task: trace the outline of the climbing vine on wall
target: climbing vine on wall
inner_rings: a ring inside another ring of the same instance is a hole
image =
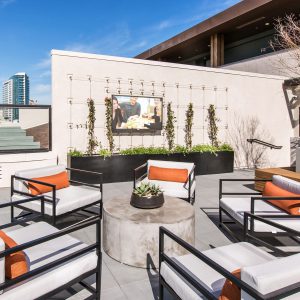
[[[193,103],[189,103],[186,113],[185,126],[185,130],[184,128],[185,134],[185,143],[188,150],[190,150],[192,147],[192,138],[193,134],[192,131],[194,112],[193,107]]]
[[[87,154],[90,155],[94,154],[97,146],[99,145],[96,137],[94,132],[95,126],[96,117],[95,116],[95,104],[93,99],[89,98],[87,101],[88,107],[88,116],[87,120],[88,136],[88,141]]]
[[[112,103],[112,99],[107,97],[105,99],[105,103],[106,113],[105,111],[106,119],[106,135],[110,152],[113,152],[114,148],[114,141],[112,127],[112,114],[113,116],[112,110],[113,108]]]
[[[218,147],[219,143],[218,138],[218,133],[219,129],[217,125],[217,122],[221,121],[217,118],[216,113],[216,109],[215,105],[211,104],[210,103],[208,110],[207,108],[208,114],[207,118],[208,122],[208,135],[210,142],[212,146]]]
[[[175,144],[175,136],[174,123],[176,122],[176,118],[172,109],[171,103],[170,101],[167,105],[167,119],[165,129],[168,146],[169,151],[170,151],[174,148]]]

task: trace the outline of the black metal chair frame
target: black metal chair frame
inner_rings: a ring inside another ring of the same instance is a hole
[[[191,189],[196,179],[195,174],[195,164],[192,169],[189,173],[189,174],[188,178],[184,184],[184,188],[188,190],[188,198],[180,198],[187,201],[193,204],[195,200],[195,191],[192,193]],[[133,187],[136,188],[137,184],[141,181],[148,176],[148,162],[146,162],[146,163],[134,169],[133,173],[134,181]],[[141,170],[142,171],[144,172],[141,174],[139,174]]]
[[[96,242],[73,253],[67,255],[54,261],[30,271],[13,279],[4,281],[6,282],[0,284],[0,290],[4,290],[12,287],[17,284],[21,284],[26,281],[41,274],[46,271],[53,269],[87,253],[92,251],[96,251],[97,257],[97,264],[96,268],[85,273],[65,284],[36,299],[47,299],[68,288],[77,283],[78,283],[92,294],[88,299],[100,299],[101,287],[102,256],[101,247],[101,220],[99,216],[93,216],[78,223],[54,233],[25,243],[0,252],[0,258],[2,258],[13,253],[38,245],[40,245],[46,242],[54,239],[82,229],[88,227],[95,225],[96,227]],[[0,204],[0,208],[19,206],[25,203],[33,201],[41,201],[41,210],[40,214],[44,216],[44,204],[45,200],[43,196],[34,197],[7,203]],[[15,222],[13,222],[0,226],[0,230],[17,225],[27,225],[28,221],[34,220],[37,216],[32,218],[24,217]],[[96,275],[96,288],[85,282],[85,279],[94,274]]]
[[[86,173],[101,177],[100,178],[99,186],[70,179],[69,182],[74,184],[86,186],[98,189],[100,190],[100,195],[101,195],[100,199],[89,204],[60,215],[58,217],[56,214],[56,198],[56,187],[55,185],[40,181],[14,175],[11,176],[11,197],[15,194],[19,194],[23,196],[32,197],[32,195],[28,193],[17,190],[14,187],[14,180],[20,180],[28,182],[32,182],[50,187],[52,190],[52,195],[51,200],[44,197],[44,201],[52,204],[52,216],[50,216],[52,225],[56,225],[57,219],[59,218],[63,218],[68,215],[78,211],[82,211],[87,212],[90,214],[99,215],[102,220],[103,193],[103,173],[77,169],[71,168],[66,168],[67,171],[71,172]],[[36,213],[36,211],[21,205],[16,205],[11,207],[11,222],[18,218],[14,216],[14,207],[21,209],[25,211],[29,214]],[[99,204],[99,212],[98,214],[86,209],[96,205]]]
[[[187,282],[208,299],[218,300],[218,298],[214,295],[199,281],[173,258],[167,255],[164,251],[164,235],[176,242],[191,254],[192,254],[223,276],[231,281],[255,299],[260,300],[277,299],[281,299],[300,291],[299,283],[293,284],[265,295],[261,294],[249,285],[236,277],[220,265],[177,236],[164,227],[160,227],[159,236],[159,269],[160,271],[162,262],[165,262]],[[164,287],[177,299],[181,299],[172,288],[164,279],[159,270],[159,299],[164,300]],[[251,215],[247,216],[251,218]]]
[[[257,196],[263,194],[260,192],[249,192],[245,193],[233,192],[223,192],[223,182],[253,182],[264,181],[262,182],[273,181],[270,179],[220,179],[219,184],[219,226],[232,236],[236,241],[241,241],[236,235],[226,224],[235,224],[243,230],[244,234],[243,239],[251,238],[260,244],[268,247],[274,251],[284,255],[288,254],[276,248],[272,245],[262,240],[265,237],[288,236],[292,238],[299,243],[299,240],[294,238],[300,236],[300,232],[284,226],[268,219],[299,219],[300,222],[300,215],[286,215],[288,214],[276,215],[277,216],[271,215],[263,214],[255,212],[255,202],[258,200],[264,201],[273,200],[277,200],[281,201],[288,200],[300,200],[300,197],[277,197]],[[234,196],[246,195],[251,196],[250,199],[251,202],[250,207],[250,212],[244,212],[244,220],[243,225],[239,222],[228,212],[220,205],[220,199],[225,195],[236,195]],[[255,232],[255,228],[254,224],[255,220],[265,223],[269,225],[277,228],[284,231],[274,232]],[[231,220],[229,221],[223,221],[223,213]],[[268,205],[276,207],[277,209],[281,209],[269,203],[268,201]],[[283,210],[280,211],[284,212]],[[250,229],[249,224],[250,223]]]

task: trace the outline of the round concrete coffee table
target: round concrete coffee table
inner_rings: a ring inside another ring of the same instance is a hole
[[[151,267],[158,267],[159,249],[159,226],[163,226],[189,243],[194,245],[195,237],[195,218],[194,207],[185,201],[177,198],[165,196],[165,203],[161,208],[153,209],[139,209],[131,206],[129,198],[116,198],[103,204],[103,246],[104,250],[109,256],[122,263],[132,266],[144,268]],[[181,255],[186,254],[186,251],[176,243],[165,237],[165,248],[170,255]]]

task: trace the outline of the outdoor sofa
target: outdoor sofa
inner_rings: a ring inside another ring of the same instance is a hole
[[[76,169],[71,168],[67,168],[63,165],[55,165],[51,166],[27,170],[18,171],[11,178],[11,200],[14,201],[38,195],[42,195],[45,199],[44,209],[45,215],[51,218],[52,223],[56,224],[57,218],[62,217],[80,210],[85,211],[93,206],[98,205],[97,214],[101,216],[102,212],[102,197],[103,191],[102,187],[103,177],[102,173]],[[88,174],[96,177],[100,184],[95,185],[69,179],[72,173],[77,173]],[[41,212],[41,203],[38,201],[33,201],[25,204],[14,206],[30,213]],[[11,213],[12,220],[15,218],[14,213],[14,209],[12,206]],[[89,210],[88,210],[89,213],[96,213]]]
[[[243,299],[241,300],[293,299],[300,299],[300,253],[285,257],[277,258],[269,253],[247,242],[241,242],[211,249],[201,252],[165,228],[160,226],[160,238],[159,251],[160,255],[159,266],[159,299],[164,300],[164,287],[177,299],[188,300],[209,299],[222,300]],[[165,236],[169,239],[173,240],[187,250],[188,254],[182,256],[174,257],[168,255],[167,244],[165,248]]]
[[[101,283],[101,263],[102,259],[101,246],[101,220],[99,216],[94,216],[61,230],[57,229],[51,225],[45,222],[39,222],[28,225],[28,221],[37,217],[24,216],[17,221],[4,225],[0,226],[0,299],[7,300],[11,300],[20,299],[24,300],[41,299],[48,299],[58,293],[67,289],[77,283],[90,292],[89,299],[100,299]],[[95,227],[95,239],[92,243],[86,244],[70,234],[80,230],[89,230]],[[24,205],[33,201],[39,201],[43,206],[45,200],[43,196],[38,196],[4,204],[0,204],[0,208],[12,207],[18,205]],[[91,286],[95,281],[84,281],[93,274],[96,279],[96,286]],[[16,255],[15,259],[10,255]]]
[[[235,236],[234,232],[228,226],[229,223],[234,223],[245,231],[250,232],[254,239],[261,237],[287,235],[299,242],[300,232],[300,183],[282,176],[274,175],[272,180],[264,179],[220,179],[219,194],[219,225],[233,236]],[[254,191],[252,192],[224,192],[224,182],[237,182],[246,183],[246,182],[264,181],[266,185],[263,193]],[[294,211],[291,212],[282,206],[284,203]],[[291,205],[286,201],[292,201],[297,203]],[[251,218],[247,217],[247,212],[254,216]],[[224,216],[228,217],[225,220]],[[268,191],[266,189],[268,184]]]
[[[182,162],[170,161],[152,160],[148,160],[146,163],[134,169],[134,188],[143,182],[144,183],[151,183],[159,186],[163,190],[164,194],[170,196],[174,197],[181,198],[191,203],[193,203],[195,199],[196,182],[195,173],[195,167],[194,163]],[[152,169],[154,172],[153,174]]]

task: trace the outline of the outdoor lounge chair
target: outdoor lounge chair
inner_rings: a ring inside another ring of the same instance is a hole
[[[77,283],[81,285],[92,294],[89,299],[100,299],[101,281],[101,263],[102,259],[101,248],[101,220],[99,216],[95,216],[61,230],[57,229],[51,225],[45,222],[37,222],[24,227],[15,228],[16,222],[0,226],[1,230],[9,228],[6,233],[18,245],[6,249],[4,242],[0,238],[0,299],[7,300],[11,300],[20,299],[24,300],[41,299],[47,299],[68,288]],[[7,275],[4,260],[5,256],[21,251],[25,254],[27,269],[12,279],[4,279]],[[96,231],[95,241],[88,245],[70,235],[76,231],[88,228],[92,228],[92,226],[96,227]],[[40,196],[3,204],[0,204],[0,208],[24,204],[34,201],[38,201],[44,204],[44,197]],[[96,275],[96,285],[94,288],[90,282],[83,281],[92,275]],[[29,220],[25,217],[16,221],[19,225]]]
[[[186,200],[191,203],[193,203],[195,199],[196,182],[195,177],[195,165],[192,163],[183,162],[167,161],[153,160],[149,160],[144,164],[135,169],[134,170],[134,188],[142,182],[149,182],[160,186],[163,191],[165,195],[181,198]],[[150,167],[154,167],[172,169],[176,169],[187,170],[187,179],[183,182],[179,182],[163,180],[156,179],[158,180],[149,179],[149,173]]]
[[[262,193],[258,192],[223,192],[223,182],[249,182],[262,181],[266,182],[271,181],[276,186],[289,192],[296,194],[300,194],[300,183],[278,175],[274,175],[273,180],[263,179],[220,179],[219,196],[219,225],[233,236],[235,235],[226,224],[230,223],[234,223],[244,230],[250,231],[252,235],[257,237],[287,235],[289,236],[300,237],[300,215],[292,215],[271,203],[267,200],[276,200],[280,201],[289,200],[300,200],[300,196],[285,197],[276,197],[262,196]],[[254,216],[256,216],[250,219],[245,217],[246,212]],[[231,220],[226,222],[223,217],[224,215]]]
[[[159,247],[160,251],[159,274],[159,299],[164,300],[164,287],[177,299],[187,300],[210,299],[219,299],[226,279],[228,279],[241,289],[241,300],[281,299],[290,296],[286,299],[300,299],[300,253],[295,254],[287,257],[278,258],[268,253],[249,243],[243,242],[215,248],[201,252],[196,249],[175,235],[164,227],[160,227],[160,242]],[[164,250],[165,235],[186,249],[189,254],[177,257],[170,257]],[[239,279],[231,273],[240,269],[241,279]]]
[[[99,204],[98,214],[101,215],[102,207],[102,173],[88,171],[70,168],[67,168],[61,164],[52,166],[20,171],[16,172],[11,178],[11,199],[14,201],[33,196],[30,189],[30,184],[40,184],[40,186],[48,188],[48,192],[40,194],[45,197],[45,205],[44,209],[46,215],[51,217],[53,224],[56,224],[57,217],[62,217],[79,210],[86,211],[86,209]],[[55,184],[46,183],[47,179],[38,179],[68,172],[87,173],[99,179],[99,185],[95,185],[67,179],[70,184],[68,187],[58,189]],[[15,206],[30,213],[35,212],[40,212],[41,210],[40,202],[37,201]],[[12,207],[11,215],[12,221],[14,218],[14,210]]]

